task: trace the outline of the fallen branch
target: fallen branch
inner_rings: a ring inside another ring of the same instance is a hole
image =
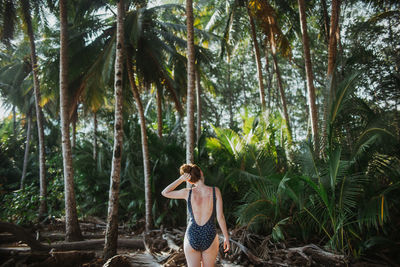
[[[174,251],[179,251],[180,249],[180,247],[179,246],[174,243],[176,242],[174,242],[171,234],[166,233],[162,235],[162,238],[166,240],[169,248]]]
[[[265,262],[260,258],[256,256],[246,247],[240,243],[230,238],[230,241],[238,247],[248,258],[251,262],[255,264],[260,264]],[[221,235],[219,238],[221,243],[221,239],[223,243],[223,239]]]
[[[286,249],[290,252],[295,252],[302,256],[304,258],[311,262],[311,259],[319,264],[328,265],[346,265],[346,259],[344,255],[335,254],[324,250],[320,248],[314,244],[310,244],[302,247],[299,247]]]
[[[50,251],[52,248],[63,251],[68,250],[81,250],[94,249],[101,248],[105,244],[104,238],[91,240],[70,242],[66,242],[47,245],[41,243],[33,238],[33,237],[27,230],[20,226],[5,222],[0,222],[0,232],[6,232],[10,233],[14,235],[18,241],[22,241],[26,243],[32,250],[39,251]],[[137,249],[144,249],[144,245],[142,239],[118,239],[118,247],[121,247]]]

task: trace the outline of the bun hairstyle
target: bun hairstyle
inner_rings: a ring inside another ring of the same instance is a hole
[[[191,177],[189,181],[191,183],[195,183],[201,179],[201,169],[195,164],[183,164],[180,168],[180,175],[182,175],[185,173],[191,174],[190,175]]]

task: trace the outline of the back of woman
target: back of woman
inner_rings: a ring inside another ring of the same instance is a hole
[[[187,208],[190,216],[184,239],[184,250],[186,259],[189,267],[200,267],[202,262],[204,267],[209,267],[214,266],[219,246],[219,240],[216,231],[215,218],[216,218],[224,236],[224,251],[227,252],[230,248],[229,237],[223,212],[223,206],[221,192],[217,187],[211,187],[204,184],[204,175],[200,168],[194,164],[185,164],[180,167],[180,172],[181,176],[162,191],[162,195],[168,198],[177,199],[185,199],[187,202]],[[186,181],[193,185],[191,189],[186,188],[179,190],[174,189]]]

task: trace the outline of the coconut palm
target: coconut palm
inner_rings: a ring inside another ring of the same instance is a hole
[[[328,61],[326,86],[325,90],[324,99],[323,122],[327,122],[327,118],[331,104],[328,100],[332,101],[335,94],[334,84],[335,76],[334,77],[336,62],[337,46],[338,40],[339,30],[338,32],[339,26],[340,4],[340,0],[333,0],[332,2],[330,24],[329,33],[328,56]],[[323,123],[322,128],[322,137],[321,152],[323,152],[327,146],[328,132],[326,123]]]
[[[115,100],[115,111],[114,134],[114,142],[113,155],[110,180],[109,201],[107,223],[105,245],[103,258],[107,259],[113,256],[117,253],[118,227],[118,208],[119,190],[121,165],[123,133],[122,122],[123,124],[122,115],[122,89],[123,85],[122,81],[123,71],[124,37],[124,1],[120,0],[117,4],[117,20],[116,53],[114,86],[115,90],[114,96]]]
[[[66,241],[82,240],[82,236],[78,222],[74,187],[73,172],[72,159],[71,144],[69,130],[69,112],[68,89],[68,64],[67,57],[68,39],[67,4],[65,0],[59,0],[60,16],[60,80],[60,111],[61,121],[62,143],[64,177],[65,197],[66,227]]]
[[[34,87],[35,102],[35,106],[37,117],[38,138],[39,144],[39,150],[40,182],[40,194],[41,198],[39,210],[39,219],[43,218],[45,213],[47,212],[46,198],[47,192],[46,180],[45,157],[44,137],[43,116],[42,109],[40,105],[41,102],[40,87],[38,76],[38,68],[36,52],[35,41],[32,24],[30,12],[31,8],[28,0],[21,0],[21,7],[26,27],[27,34],[29,38],[30,43],[31,55],[32,68]]]
[[[280,71],[277,58],[277,52],[280,51],[281,55],[285,57],[291,57],[291,52],[288,40],[282,32],[277,23],[277,18],[276,13],[274,9],[269,3],[265,1],[251,0],[248,4],[250,10],[259,23],[268,41],[272,55],[274,63],[274,67],[277,79],[277,83],[280,93],[282,108],[288,131],[288,138],[289,146],[292,142],[292,134],[289,117],[285,92],[283,87],[282,82]]]
[[[247,7],[248,14],[251,28],[251,34],[253,42],[256,60],[258,78],[259,86],[260,99],[262,110],[266,110],[265,94],[263,76],[262,71],[261,58],[259,46],[258,42],[257,37],[256,27],[250,9]]]
[[[186,135],[186,163],[194,163],[194,144],[195,140],[194,123],[194,102],[195,80],[195,60],[194,39],[193,16],[193,5],[192,0],[186,0],[186,10],[187,32],[187,90],[187,111],[186,122],[187,126]]]
[[[309,111],[311,119],[311,126],[314,145],[314,148],[317,154],[319,154],[319,147],[318,124],[318,114],[316,104],[314,83],[313,82],[313,76],[310,51],[309,43],[309,39],[307,31],[307,24],[306,19],[305,4],[304,0],[298,0],[299,11],[300,19],[302,34],[303,47],[305,62],[306,75],[307,81],[308,95],[308,99]]]
[[[31,8],[28,0],[21,0],[18,7],[14,1],[1,1],[0,6],[4,5],[4,11],[1,15],[3,26],[1,33],[1,38],[3,42],[9,45],[10,39],[12,39],[17,20],[17,8],[22,13],[23,21],[26,27],[26,33],[30,41],[31,57],[31,64],[33,76],[33,84],[35,99],[36,118],[38,133],[39,155],[39,167],[40,193],[41,199],[39,209],[39,219],[43,219],[47,211],[46,200],[47,191],[46,180],[45,154],[44,139],[44,132],[42,108],[40,105],[41,102],[40,87],[38,76],[38,69],[36,52],[35,41],[30,12]],[[36,6],[37,8],[39,4],[38,1]]]

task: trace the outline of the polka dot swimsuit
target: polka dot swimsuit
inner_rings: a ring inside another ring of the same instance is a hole
[[[196,223],[192,209],[191,200],[192,188],[190,190],[187,203],[188,211],[189,209],[190,218],[187,230],[187,235],[189,242],[193,249],[199,251],[203,251],[209,248],[213,242],[215,238],[216,234],[215,217],[216,209],[216,202],[215,187],[213,187],[213,211],[209,219],[205,224],[201,226]]]

